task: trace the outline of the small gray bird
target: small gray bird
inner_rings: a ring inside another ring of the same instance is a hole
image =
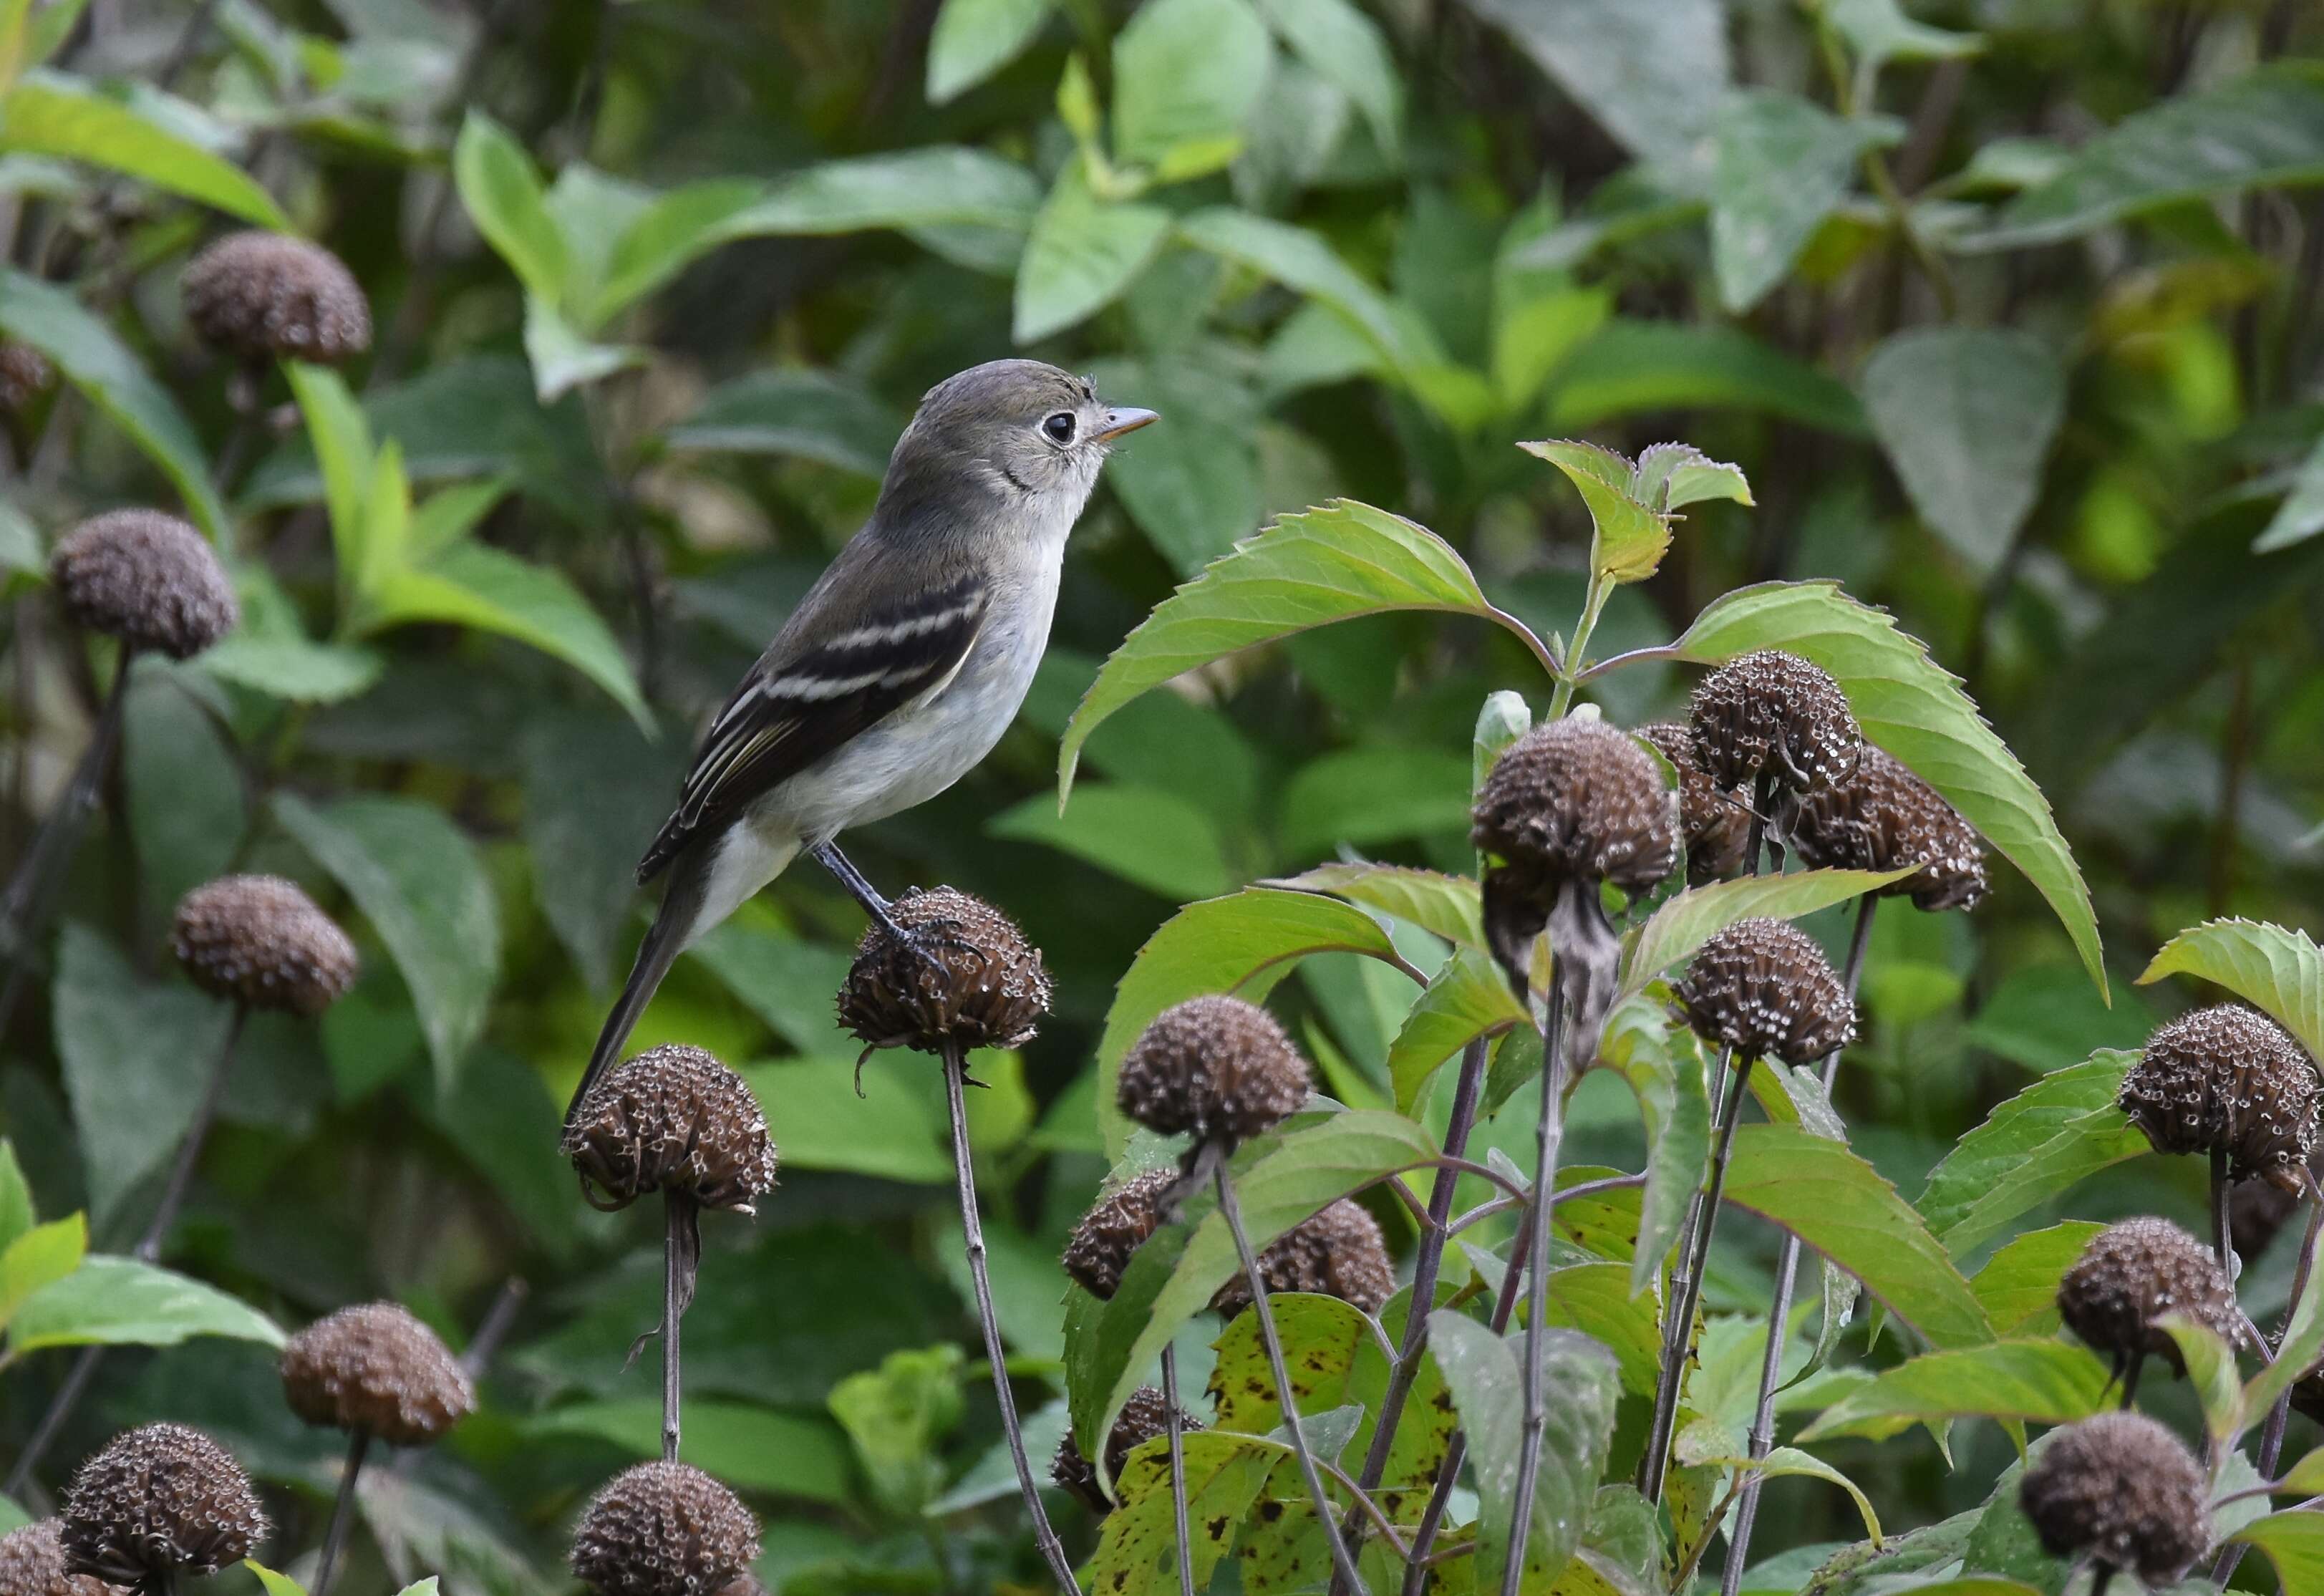
[[[872,515],[805,596],[705,733],[674,811],[647,850],[637,871],[641,885],[667,869],[671,879],[622,992],[604,1025],[567,1117],[616,1055],[677,956],[807,851],[832,872],[873,918],[891,927],[885,900],[833,844],[841,831],[899,812],[943,792],[987,755],[1015,717],[1047,647],[1067,540],[1116,441],[1158,418],[1152,411],[1102,404],[1091,382],[1040,362],[1011,358],[971,367],[930,389],[893,450]]]

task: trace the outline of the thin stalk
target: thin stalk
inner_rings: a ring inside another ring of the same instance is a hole
[[[680,1192],[665,1191],[665,1289],[662,1330],[663,1379],[661,1450],[664,1462],[675,1462],[678,1458],[681,1424],[682,1377],[680,1330],[685,1292],[685,1257],[690,1247],[691,1197]]]
[[[373,1438],[367,1431],[359,1430],[353,1432],[337,1497],[314,1577],[310,1596],[326,1596],[353,1521],[357,1481]]]
[[[964,1058],[958,1044],[947,1041],[943,1058],[964,1242],[979,1316],[1006,1437],[1024,1501],[1032,1518],[1037,1543],[1060,1589],[1069,1596],[1083,1596],[1065,1553],[1041,1502],[1025,1447],[991,1295],[968,1133],[964,1093]]]
[[[2309,1288],[2324,1226],[2324,1195],[2311,1174],[2307,1182],[2309,1217],[2297,1262],[2290,1302],[2285,1313],[2284,1331],[2279,1335],[2276,1349],[2279,1356],[2292,1317]],[[2264,1432],[2258,1464],[2259,1476],[2264,1481],[2274,1479],[2288,1423],[2291,1387],[2288,1383],[2270,1411]],[[2238,1564],[2246,1547],[2244,1543],[2234,1543],[2223,1549],[2212,1573],[2213,1582],[2223,1588]]]
[[[2123,1376],[2123,1393],[2120,1407],[2122,1411],[2129,1411],[2133,1409],[2136,1391],[2143,1370],[2144,1360],[2143,1356],[2133,1359]]]
[[[1330,1500],[1305,1436],[1270,1306],[1265,1278],[1249,1239],[1224,1162],[1218,1164],[1214,1176],[1218,1209],[1234,1241],[1251,1297],[1292,1447],[1330,1548],[1337,1574],[1351,1591],[1365,1588],[1345,1540],[1338,1532]]]
[[[1774,1411],[1786,1336],[1787,1322],[1803,1249],[1797,1235],[1786,1232],[1781,1250],[1754,1421],[1748,1435],[1749,1457],[1755,1462],[1766,1457],[1774,1440]],[[1757,1514],[1765,1476],[1754,1472],[1745,1485],[1738,1508],[1721,1580],[1721,1596],[1738,1596]],[[1851,1004],[1856,998],[1878,898],[1870,895],[1861,898],[1844,972],[1845,987]],[[1823,1060],[1821,1083],[1829,1100],[1842,1050],[1837,1048]]]
[[[2230,1281],[2236,1278],[2236,1264],[2231,1240],[2230,1212],[2230,1188],[2228,1156],[2226,1148],[2215,1147],[2210,1153],[2210,1210],[2213,1249],[2219,1265]]]
[[[1191,1540],[1188,1502],[1185,1480],[1182,1416],[1180,1411],[1175,1345],[1166,1345],[1161,1354],[1161,1372],[1171,1481],[1175,1540],[1181,1596],[1195,1596],[1190,1554]]]
[[[1508,1555],[1501,1588],[1502,1596],[1517,1596],[1521,1583],[1545,1424],[1544,1369],[1550,1224],[1537,1222],[1533,1227],[1528,1263],[1529,1290],[1523,1388],[1523,1427]],[[1552,982],[1543,1024],[1544,1054],[1537,1130],[1537,1163],[1534,1186],[1536,1206],[1545,1213],[1551,1203],[1562,1139],[1563,1073],[1560,1047],[1563,983]]]
[[[1613,583],[1593,573],[1582,612],[1556,676],[1547,718],[1553,720],[1563,717],[1569,709],[1585,656],[1585,649]]]

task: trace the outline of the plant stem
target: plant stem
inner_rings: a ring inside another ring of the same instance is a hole
[[[1788,1318],[1803,1247],[1796,1234],[1786,1232],[1779,1260],[1754,1421],[1748,1437],[1748,1456],[1755,1462],[1765,1458],[1773,1446],[1774,1410],[1785,1342]],[[1721,1582],[1721,1596],[1738,1596],[1746,1566],[1765,1478],[1756,1471],[1745,1484],[1737,1509]],[[1845,987],[1851,1004],[1856,998],[1878,897],[1868,895],[1860,899],[1844,972]],[[1842,1050],[1837,1048],[1823,1060],[1821,1083],[1829,1100]]]
[[[681,1328],[684,1261],[689,1245],[690,1196],[676,1191],[665,1190],[665,1287],[662,1333],[663,1376],[661,1450],[664,1462],[677,1462],[679,1453],[682,1398]]]
[[[970,1268],[977,1310],[1004,1429],[1021,1493],[1033,1521],[1037,1544],[1059,1588],[1069,1596],[1083,1596],[1071,1566],[1039,1497],[1025,1447],[991,1289],[968,1132],[964,1094],[965,1059],[957,1043],[946,1041],[941,1066],[945,1080],[965,1251]]]
[[[326,1596],[351,1526],[357,1481],[373,1437],[367,1431],[357,1430],[353,1433],[332,1517],[319,1557],[309,1596]]]
[[[2324,1194],[2311,1174],[2307,1180],[2309,1217],[2296,1266],[2290,1302],[2285,1313],[2284,1331],[2278,1337],[2276,1352],[2280,1355],[2292,1319],[2310,1287],[2324,1223]],[[2258,1465],[2259,1477],[2264,1481],[2274,1479],[2288,1422],[2292,1384],[2288,1383],[2270,1411],[2264,1431]],[[2214,1583],[2224,1588],[2247,1548],[2245,1543],[2234,1543],[2223,1549],[2211,1573]]]
[[[1585,649],[1612,585],[1610,580],[1593,573],[1585,595],[1584,604],[1557,673],[1547,716],[1550,721],[1563,717],[1571,706],[1578,677],[1585,658]]]
[[[1185,1477],[1182,1416],[1180,1410],[1175,1345],[1165,1345],[1160,1361],[1171,1481],[1175,1540],[1181,1596],[1195,1596],[1190,1554],[1191,1542],[1188,1503]]]
[[[1220,1162],[1214,1174],[1218,1209],[1234,1241],[1249,1287],[1292,1447],[1329,1545],[1338,1577],[1353,1591],[1365,1589],[1345,1539],[1338,1533],[1331,1503],[1306,1439],[1268,1299],[1265,1278],[1245,1228],[1224,1161]]]
[[[2213,1248],[2218,1263],[2231,1283],[2236,1279],[2236,1265],[2231,1240],[2228,1154],[2225,1148],[2215,1147],[2210,1153],[2210,1211]]]
[[[1544,1368],[1550,1225],[1538,1220],[1533,1226],[1528,1264],[1529,1287],[1523,1389],[1523,1427],[1508,1560],[1501,1587],[1502,1596],[1519,1596],[1545,1428]],[[1544,1049],[1537,1133],[1537,1161],[1534,1186],[1536,1209],[1545,1214],[1552,1200],[1563,1131],[1562,1117],[1563,1076],[1560,1047],[1563,998],[1563,982],[1551,982],[1542,1029]]]

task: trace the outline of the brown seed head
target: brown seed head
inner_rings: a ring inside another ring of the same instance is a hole
[[[188,265],[180,285],[188,319],[206,343],[244,360],[290,359],[336,365],[368,349],[371,339],[371,318],[364,292],[342,260],[323,247],[290,235],[254,230],[230,234],[203,249]]]
[[[655,1461],[634,1466],[612,1480],[589,1504],[576,1529],[571,1554],[571,1571],[599,1596],[712,1596],[748,1572],[759,1553],[759,1524],[731,1490],[700,1470],[681,1462]]]
[[[0,1538],[0,1596],[115,1596],[112,1588],[94,1577],[70,1572],[61,1540],[62,1520],[51,1518],[27,1524]]]
[[[1856,1019],[1854,1006],[1819,945],[1786,921],[1748,918],[1720,929],[1702,944],[1687,973],[1673,989],[1691,1027],[1705,1039],[1731,1046],[1740,1058],[1775,1057],[1794,1065],[1822,1057],[1853,1039]]]
[[[1338,1297],[1368,1314],[1376,1313],[1396,1289],[1395,1274],[1378,1223],[1360,1204],[1342,1197],[1277,1240],[1260,1253],[1258,1262],[1269,1294],[1301,1292]],[[1247,1278],[1238,1272],[1214,1296],[1210,1305],[1230,1321],[1253,1303]]]
[[[394,1302],[381,1302],[339,1309],[290,1338],[281,1355],[281,1370],[289,1407],[309,1424],[363,1432],[398,1447],[434,1443],[475,1407],[475,1391],[468,1375],[434,1332]]]
[[[298,885],[285,879],[265,875],[236,875],[218,879],[189,891],[178,905],[171,936],[174,955],[193,982],[207,992],[256,1009],[314,1015],[330,1006],[352,986],[360,964],[354,943]]]
[[[1800,798],[1792,818],[1788,838],[1806,866],[1884,872],[1918,864],[1918,872],[1882,890],[1883,895],[1907,895],[1924,911],[1974,908],[1988,890],[1983,844],[1973,829],[1930,785],[1879,747],[1866,743],[1854,773]]]
[[[2047,1551],[2060,1557],[2089,1556],[2110,1568],[2132,1572],[2152,1588],[2172,1585],[2209,1545],[2212,1533],[2202,1469],[2177,1437],[2159,1424],[2135,1413],[2113,1411],[2053,1432],[2023,1475],[2019,1499]]]
[[[123,1432],[79,1466],[67,1490],[62,1508],[63,1545],[71,1571],[115,1584],[157,1589],[177,1574],[206,1575],[245,1558],[269,1532],[269,1526],[247,1476],[230,1453],[200,1431],[165,1422]]]
[[[1173,1170],[1157,1169],[1142,1173],[1098,1200],[1077,1225],[1064,1251],[1062,1261],[1066,1273],[1101,1300],[1111,1299],[1136,1250],[1154,1232],[1160,1221],[1160,1201],[1178,1178]]]
[[[1105,1452],[1107,1477],[1118,1480],[1131,1451],[1167,1431],[1168,1408],[1160,1390],[1144,1386],[1129,1397],[1108,1435]],[[1114,1507],[1100,1487],[1096,1471],[1081,1452],[1069,1428],[1053,1458],[1052,1481],[1076,1497],[1102,1518]],[[1200,1431],[1205,1426],[1182,1407],[1179,1414],[1182,1432]]]
[[[2056,1300],[2065,1327],[2122,1370],[2149,1352],[2163,1356],[2183,1373],[2183,1361],[2175,1342],[2157,1321],[2176,1311],[2208,1327],[2234,1346],[2241,1340],[2240,1315],[2232,1285],[2209,1250],[2177,1224],[2158,1217],[2139,1217],[2111,1225],[2093,1237],[2060,1282]]]
[[[1129,1118],[1163,1135],[1190,1133],[1199,1140],[1237,1144],[1276,1125],[1303,1106],[1310,1088],[1309,1068],[1277,1022],[1261,1008],[1240,999],[1213,994],[1188,1000],[1157,1015],[1124,1056],[1118,1081],[1117,1103]]]
[[[919,935],[911,944],[875,924],[865,932],[838,1000],[840,1024],[872,1047],[905,1047],[941,1054],[949,1041],[963,1049],[1019,1047],[1031,1039],[1052,1002],[1052,984],[1039,955],[1015,924],[988,902],[947,887],[909,891],[890,905],[890,915],[903,930]]]
[[[1677,865],[1677,835],[1668,793],[1652,761],[1631,737],[1594,719],[1569,717],[1537,725],[1508,749],[1493,767],[1474,803],[1471,836],[1478,848],[1500,859],[1529,881],[1545,887],[1568,880],[1604,881],[1634,891],[1665,880]]]
[[[2302,1190],[2304,1167],[2317,1140],[2318,1084],[2315,1067],[2301,1046],[2277,1023],[2248,1008],[2229,1004],[2191,1010],[2155,1030],[2120,1088],[2119,1105],[2159,1152],[2207,1154],[2216,1149],[2227,1152],[2233,1179],[2261,1178],[2292,1191]]]
[[[668,1043],[627,1060],[603,1075],[580,1102],[563,1137],[563,1150],[581,1176],[584,1195],[595,1206],[613,1211],[654,1190],[686,1194],[704,1207],[754,1213],[754,1203],[774,1188],[778,1160],[762,1111],[745,1081],[710,1054],[694,1047]]]
[[[1698,885],[1735,875],[1744,867],[1750,818],[1744,804],[1720,794],[1701,764],[1691,729],[1681,722],[1658,722],[1639,728],[1637,735],[1651,743],[1673,766],[1679,779],[1681,831],[1686,851],[1689,883]]]
[[[76,623],[143,649],[157,650],[180,660],[205,650],[240,623],[240,609],[234,587],[208,541],[188,522],[157,511],[124,508],[84,521],[59,540],[52,552],[50,571],[68,613]]]
[[[0,341],[0,414],[20,414],[54,381],[54,367],[42,352],[27,344]]]
[[[1861,745],[1860,733],[1842,691],[1830,673],[1796,655],[1766,649],[1739,657],[1712,672],[1697,687],[1690,704],[1690,723],[1702,766],[1721,790],[1749,787],[1764,775],[1778,786],[1800,791],[1812,790],[1845,777],[1855,765]]]

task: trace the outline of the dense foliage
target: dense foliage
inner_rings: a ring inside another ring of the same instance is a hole
[[[2124,1359],[2060,1333],[2055,1296],[2099,1222],[2159,1213],[2209,1241],[2215,1181],[2203,1158],[2160,1156],[2116,1105],[2136,1050],[2166,1015],[2233,997],[2324,1055],[2324,15],[2295,0],[0,0],[0,565],[6,570],[7,824],[17,881],[63,836],[51,890],[5,901],[10,980],[0,1001],[0,1457],[64,1416],[0,1503],[0,1530],[51,1510],[73,1462],[157,1420],[199,1426],[256,1480],[274,1520],[251,1555],[310,1578],[348,1441],[285,1405],[290,1333],[349,1304],[389,1298],[475,1352],[475,1407],[430,1449],[373,1454],[338,1589],[568,1586],[584,1504],[625,1466],[659,1454],[659,1204],[593,1209],[558,1148],[558,1115],[642,926],[637,855],[668,812],[694,733],[859,523],[915,399],[936,379],[1010,351],[1089,370],[1109,400],[1161,411],[1126,442],[1076,535],[1052,646],[1023,715],[968,779],[850,851],[890,891],[945,882],[1001,905],[1044,952],[1055,1010],[1023,1050],[973,1058],[968,1095],[999,1328],[1036,1469],[1070,1432],[1109,1474],[1116,1413],[1173,1347],[1209,1588],[1323,1589],[1323,1530],[1292,1454],[1257,1317],[1206,1310],[1237,1265],[1207,1187],[1099,1303],[1057,1259],[1109,1180],[1179,1150],[1116,1106],[1124,1054],[1178,1000],[1261,998],[1313,1065],[1327,1102],[1252,1139],[1229,1173],[1256,1244],[1355,1195],[1409,1281],[1437,1176],[1455,1234],[1374,1518],[1409,1535],[1458,1421],[1469,1471],[1450,1499],[1435,1589],[1493,1590],[1523,1492],[1527,1361],[1549,1391],[1526,1590],[1651,1596],[1717,1579],[1735,1488],[1770,1477],[1741,1590],[2056,1595],[2088,1573],[2043,1546],[2020,1505],[2020,1446],[2116,1404]],[[759,1514],[776,1592],[1047,1589],[1017,1490],[963,1248],[942,1065],[884,1051],[862,1066],[835,1019],[857,906],[802,864],[678,964],[631,1045],[684,1043],[739,1071],[780,1149],[754,1216],[701,1215],[683,1455]],[[1470,820],[1493,760],[1536,719],[1679,717],[1702,670],[1765,647],[1835,678],[1867,741],[1930,783],[1985,840],[1992,894],[1967,914],[1892,896],[1862,949],[1858,1028],[1829,1094],[1811,1066],[1731,1074],[1679,1018],[1671,984],[1705,941],[1754,916],[1794,919],[1856,973],[1849,938],[1871,897],[1900,878],[1846,869],[1609,898],[1620,943],[1569,1005],[1535,923],[1511,946]],[[2324,1286],[2292,1311],[2297,1201],[2261,1179],[2235,1187],[2236,1298],[2284,1357],[2230,1348],[2236,1324],[2175,1321],[2135,1398],[2210,1463],[2237,1586],[2324,1591],[2324,1471],[2256,1465],[2272,1410],[2324,1342]],[[181,513],[215,549],[239,599],[200,603],[124,665],[53,551],[85,520],[124,504]],[[1411,1315],[1406,1295],[1276,1301],[1305,1441],[1360,1473]],[[212,346],[271,325],[188,263],[236,229],[295,234],[327,247],[364,302],[320,279],[322,337],[235,358]],[[1167,1473],[1148,1444],[1103,1518],[1048,1496],[1084,1585],[1178,1591]],[[1561,1105],[1561,1182],[1540,1275],[1554,1333],[1527,1336],[1513,1264],[1539,1121],[1538,1025],[1605,1019]],[[361,958],[283,899],[307,961],[273,986],[178,915],[191,890],[229,872],[300,882]],[[1689,1195],[1712,1162],[1719,1086],[1754,1102],[1722,1166],[1727,1212],[1698,1282],[1705,1316],[1683,1396],[1662,1372]],[[1810,1248],[1780,1356],[1783,1445],[1753,1466],[1748,1432],[1786,1236]],[[235,1060],[180,1212],[143,1246],[223,1045]],[[1660,1394],[1676,1462],[1658,1517],[1634,1490]],[[1463,1061],[1482,1092],[1464,1173],[1442,1163]],[[117,728],[75,841],[72,777]],[[1397,1558],[1364,1536],[1363,1576],[1397,1589]]]

